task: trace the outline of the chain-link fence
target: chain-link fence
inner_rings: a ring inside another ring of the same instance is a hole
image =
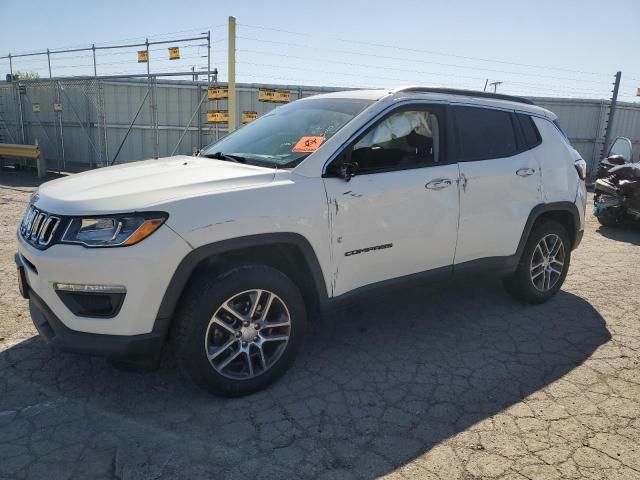
[[[224,94],[210,98],[208,81],[164,80],[152,75],[147,78],[94,79],[47,79],[5,83],[0,81],[0,103],[3,107],[0,128],[12,143],[38,144],[50,170],[79,171],[125,162],[190,153],[228,134],[228,101],[224,93],[227,85],[212,86]],[[337,90],[333,88],[240,84],[237,88],[238,101],[236,116],[242,124],[249,122],[282,104],[283,100],[265,99],[266,93],[277,92],[288,102],[307,96]]]
[[[124,162],[182,154],[189,154],[227,134],[228,101],[224,94],[226,84],[211,86],[221,94],[209,99],[208,81],[162,79],[152,76],[140,78],[103,79],[99,78],[35,80],[20,82],[0,82],[0,127],[3,142],[33,144],[37,141],[50,170],[79,171]],[[608,101],[570,99],[532,98],[535,103],[555,112],[573,144],[588,163],[591,171],[595,171],[604,140],[604,127],[609,106]],[[242,123],[249,122],[273,109],[283,102],[338,89],[326,87],[304,87],[288,85],[237,84],[236,118]],[[635,143],[639,142],[640,106],[620,102],[614,124],[615,134],[628,136]],[[273,92],[278,92],[275,102]]]
[[[103,86],[98,80],[70,80],[46,80],[21,83],[12,82],[0,84],[0,102],[2,106],[0,126],[4,130],[5,138],[12,143],[38,144],[49,169],[75,171],[107,165],[106,132]]]

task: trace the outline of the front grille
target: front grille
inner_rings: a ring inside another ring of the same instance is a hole
[[[24,217],[20,226],[20,233],[23,239],[37,248],[47,248],[53,239],[57,229],[60,224],[60,218],[43,211],[31,205],[25,213]]]

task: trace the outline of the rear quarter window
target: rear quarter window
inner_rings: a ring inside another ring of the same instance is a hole
[[[533,148],[539,145],[542,141],[541,136],[531,116],[524,114],[516,114],[516,117],[521,129],[525,146],[529,149]]]
[[[567,140],[569,140],[568,136],[562,128],[558,120],[556,119],[552,121],[554,122],[553,123],[564,137]]]

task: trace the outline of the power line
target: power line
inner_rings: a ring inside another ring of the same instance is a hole
[[[528,76],[532,76],[557,80],[563,80],[599,84],[608,84],[609,82],[605,80],[596,81],[554,76],[536,73],[526,72],[519,72],[499,70],[481,67],[460,65],[426,60],[411,59],[385,55],[350,50],[336,49],[329,48],[325,50],[344,54],[373,57],[387,60],[402,61],[433,65],[443,66],[456,68],[477,70],[495,73]],[[241,36],[237,36],[239,39],[291,46],[310,49],[314,49],[312,45],[271,40],[267,40]],[[262,52],[252,51],[255,53],[260,53],[270,55],[278,55],[287,56],[280,54],[275,54],[267,52]]]
[[[413,73],[460,78],[464,78],[481,81],[485,78],[457,74],[434,72],[393,67],[368,64],[363,64],[345,61],[334,60],[325,58],[320,58],[313,56],[313,62],[320,60],[324,62],[358,67],[398,71],[399,72]],[[238,49],[237,52],[243,52],[296,59],[309,60],[308,57],[251,50]],[[602,93],[598,90],[570,87],[565,88],[571,90],[582,91],[586,93]],[[540,85],[525,82],[515,81],[510,81],[510,83],[526,86],[538,87]],[[288,67],[280,67],[283,68],[290,68]]]
[[[300,71],[305,71],[315,73],[321,73],[351,77],[362,77],[363,75],[356,73],[342,72],[319,69],[315,69],[300,67],[293,67],[278,65],[239,61],[237,65],[248,65],[278,69],[284,69]],[[398,78],[367,74],[363,77],[379,80],[406,83],[424,83],[425,79]],[[584,95],[584,93],[578,92],[572,92],[571,89],[563,90],[558,90],[550,89],[544,86],[534,85],[529,85],[529,89],[558,93],[565,95],[569,94],[574,95]],[[478,84],[474,84],[445,81],[436,81],[431,83],[439,85],[454,86],[459,86],[467,88],[471,85],[478,89]],[[482,82],[484,78],[478,78],[469,77]],[[593,92],[600,95],[600,92],[594,91]]]
[[[178,31],[162,33],[153,35],[130,37],[130,38],[94,43],[95,47],[105,47],[117,45],[118,43],[125,42],[130,42],[137,41],[143,44],[145,40],[157,41],[164,38],[183,33],[191,33],[201,35],[206,35],[208,29],[218,28],[225,25],[219,25],[212,27],[204,27]],[[78,44],[76,45],[53,48],[50,49],[52,54],[56,54],[61,50],[67,50],[79,48],[85,48],[89,49],[93,48],[91,44]],[[47,53],[36,50],[31,50],[29,51],[12,52],[12,56],[27,55],[42,53],[43,55]],[[175,41],[183,41],[179,38],[176,38]],[[223,40],[218,40],[219,42]]]
[[[248,24],[237,24],[243,27],[280,32],[281,33],[326,39],[330,39],[342,42],[349,43],[358,44],[380,48],[385,48],[408,51],[419,53],[424,53],[470,60],[504,64],[509,65],[519,66],[549,70],[555,70],[594,75],[610,76],[610,74],[599,72],[581,71],[573,69],[521,63],[461,55],[436,51],[399,46],[395,45],[382,44],[322,35],[320,36],[314,34],[306,33]]]
[[[349,77],[363,77],[381,80],[400,82],[408,82],[413,83],[420,82],[417,80],[412,80],[404,78],[399,78],[371,75],[363,75],[356,73],[342,72],[326,70],[305,68],[301,67],[291,67],[279,65],[257,63],[241,61],[236,63],[239,65],[250,65],[255,66],[282,69],[311,72],[312,73],[325,73]],[[447,84],[452,85],[448,81]]]

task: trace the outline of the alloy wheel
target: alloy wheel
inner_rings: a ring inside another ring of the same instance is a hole
[[[205,335],[205,352],[212,367],[221,375],[236,380],[245,380],[253,378],[267,371],[277,362],[284,352],[289,341],[291,330],[291,320],[288,308],[283,300],[274,293],[266,290],[254,289],[241,292],[226,300],[216,311],[210,320]]]
[[[541,239],[534,249],[530,265],[530,278],[534,286],[538,291],[545,292],[553,288],[557,283],[563,274],[566,254],[564,244],[561,238],[555,234],[548,234]]]

